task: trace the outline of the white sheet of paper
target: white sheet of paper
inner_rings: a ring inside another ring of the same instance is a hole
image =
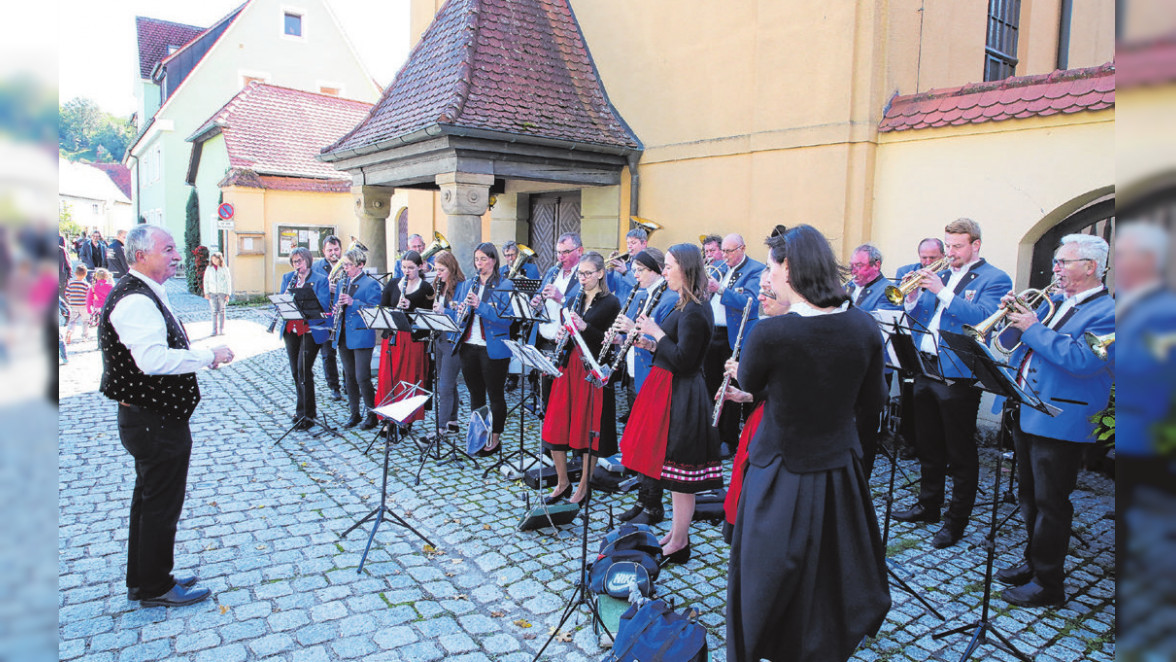
[[[422,406],[430,397],[422,394],[410,397],[390,404],[375,408],[373,411],[379,415],[401,423]]]

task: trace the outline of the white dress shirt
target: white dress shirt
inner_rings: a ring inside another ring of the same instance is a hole
[[[951,274],[949,280],[936,296],[938,301],[936,310],[928,325],[928,333],[923,336],[920,345],[920,350],[927,353],[938,354],[939,327],[943,312],[950,306],[955,296],[955,289],[961,280],[975,264],[979,263],[979,257],[957,269],[950,269]],[[904,306],[909,313],[917,303],[918,297],[915,302],[905,301]]]
[[[166,321],[155,304],[148,296],[141,294],[129,294],[118,301],[111,313],[110,320],[121,342],[127,347],[140,370],[147,375],[175,375],[193,373],[212,364],[215,357],[213,351],[206,349],[173,349],[168,346]],[[132,269],[127,273],[142,280],[162,302],[171,315],[175,317],[165,290],[160,284]]]
[[[721,302],[721,295],[730,285],[733,279],[735,273],[746,261],[748,257],[744,256],[740,263],[734,267],[729,268],[720,281],[718,291],[712,295],[710,302],[712,309],[715,327],[727,327],[725,307]]]
[[[560,311],[562,304],[552,299],[546,299],[543,305],[547,314],[552,321],[539,324],[539,331],[540,335],[550,341],[556,341],[561,324],[560,319]],[[570,281],[576,277],[577,270],[574,266],[570,271],[566,272],[560,270],[551,284],[562,293],[566,293]]]
[[[470,333],[467,344],[485,346],[486,342],[482,330],[481,320],[477,318],[476,310],[471,310],[469,313],[475,316],[470,326]],[[480,302],[483,296],[485,289],[485,284],[479,280],[474,287]]]
[[[1100,283],[1095,287],[1065,298],[1045,324],[1051,330],[1055,329],[1068,312],[1076,305],[1083,302],[1103,290],[1104,286]],[[1024,387],[1027,374],[1035,353],[1029,349],[1018,373],[1018,384]]]

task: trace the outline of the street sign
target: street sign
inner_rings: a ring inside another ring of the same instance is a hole
[[[217,220],[216,226],[218,230],[233,230],[235,227],[235,221],[231,220]]]
[[[222,203],[218,206],[217,211],[218,217],[222,220],[229,220],[233,218],[234,214],[234,206],[230,203]]]

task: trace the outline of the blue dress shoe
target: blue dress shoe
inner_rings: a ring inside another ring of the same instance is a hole
[[[192,575],[193,576],[175,577],[174,579],[177,585],[187,588],[191,588],[197,583],[198,579],[196,576]],[[127,596],[128,600],[137,601],[140,599],[139,588],[135,587],[132,587],[127,589]]]
[[[204,600],[211,596],[211,591],[206,588],[186,588],[177,584],[172,589],[160,596],[152,598],[142,598],[139,603],[143,606],[160,606],[169,607],[190,605]]]
[[[1024,607],[1044,607],[1059,606],[1065,602],[1064,590],[1050,590],[1043,587],[1034,580],[1022,586],[1006,589],[1001,594],[1002,599],[1011,604]]]

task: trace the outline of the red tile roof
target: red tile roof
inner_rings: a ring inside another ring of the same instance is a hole
[[[1169,36],[1148,42],[1119,44],[1116,49],[1117,83],[1121,89],[1143,86],[1164,84],[1176,81],[1176,36]]]
[[[126,166],[120,163],[92,163],[90,165],[103,171],[110,178],[123,194],[130,198],[132,197],[132,185],[130,171]]]
[[[1095,111],[1113,107],[1115,100],[1115,64],[1109,63],[1098,67],[1056,71],[1045,75],[1014,77],[1002,80],[934,90],[923,93],[893,97],[879,127],[881,133],[970,124],[975,124],[1083,111]]]
[[[349,176],[316,158],[322,148],[336,140],[363,119],[372,107],[369,103],[260,83],[253,81],[208,120],[188,140],[197,144],[218,133],[223,133],[231,168],[250,170],[261,175],[274,175],[350,181]]]
[[[169,55],[168,46],[182,47],[203,32],[205,28],[140,16],[136,16],[136,27],[138,42],[140,78],[149,78],[154,67]]]
[[[231,169],[218,185],[222,187],[236,186],[240,187],[287,191],[341,193],[349,193],[351,188],[351,180],[329,180],[309,178],[262,175],[247,169]]]
[[[568,0],[447,0],[368,118],[324,153],[374,146],[431,127],[459,127],[588,144],[637,149],[641,144],[610,103]]]

